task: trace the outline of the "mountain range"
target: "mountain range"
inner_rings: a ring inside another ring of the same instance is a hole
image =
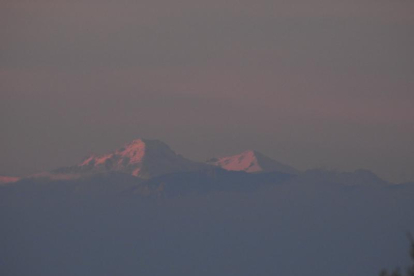
[[[158,140],[142,139],[136,139],[111,152],[104,154],[92,154],[76,165],[54,169],[47,172],[42,172],[24,177],[0,177],[0,183],[5,184],[31,179],[46,180],[76,180],[82,178],[101,177],[108,174],[117,175],[124,174],[136,178],[136,182],[154,183],[157,179],[161,179],[165,182],[177,182],[179,178],[183,183],[186,177],[195,178],[200,181],[206,177],[216,176],[225,177],[225,183],[237,182],[242,183],[250,182],[258,185],[263,182],[278,182],[282,179],[293,178],[297,181],[328,181],[345,185],[368,184],[378,184],[385,185],[389,184],[371,172],[364,170],[358,170],[354,172],[338,172],[318,170],[313,170],[302,172],[290,166],[275,160],[255,150],[247,150],[239,154],[209,159],[204,163],[190,160],[176,153],[166,144]]]
[[[280,275],[318,275],[355,276],[376,275],[384,267],[405,267],[407,244],[404,233],[414,230],[412,211],[414,207],[414,183],[392,185],[369,171],[340,172],[316,169],[303,172],[251,150],[232,156],[215,158],[203,163],[189,160],[177,154],[164,143],[156,140],[137,139],[107,154],[89,156],[75,165],[19,178],[0,178],[4,181],[0,188],[0,275],[23,275],[62,276],[85,275],[91,276],[112,275],[128,276],[179,275],[221,276]]]
[[[303,183],[329,183],[333,185],[349,186],[372,185],[383,186],[391,185],[368,170],[359,170],[352,172],[340,172],[320,170],[311,170],[303,172],[273,159],[257,151],[247,150],[239,154],[211,159],[205,162],[198,162],[190,160],[176,153],[166,144],[158,140],[137,139],[111,152],[99,155],[93,154],[87,157],[76,165],[58,168],[47,172],[42,172],[21,178],[13,177],[1,177],[0,182],[4,185],[10,184],[41,183],[59,182],[72,183],[67,186],[77,191],[101,192],[110,186],[111,191],[124,192],[125,190],[147,196],[172,195],[192,193],[203,193],[216,191],[245,191],[256,190],[268,185]],[[101,183],[108,183],[107,187]],[[109,184],[116,183],[116,187]]]

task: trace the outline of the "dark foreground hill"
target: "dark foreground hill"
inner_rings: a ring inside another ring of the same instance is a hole
[[[364,171],[347,174],[314,171],[295,176],[278,173],[248,174],[244,172],[231,172],[218,169],[212,169],[202,172],[173,173],[146,180],[119,173],[103,174],[72,180],[28,179],[0,187],[0,275],[64,276],[81,275],[95,276],[110,275],[276,275],[323,275],[348,276],[376,275],[382,267],[404,267],[408,264],[406,232],[414,230],[414,184],[388,185],[376,180],[374,176]]]

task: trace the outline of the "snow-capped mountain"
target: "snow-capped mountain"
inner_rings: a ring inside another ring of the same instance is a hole
[[[216,166],[220,167],[226,170],[235,171],[243,171],[251,173],[264,172],[270,172],[275,171],[284,173],[295,174],[299,171],[290,166],[283,164],[268,157],[256,151],[248,150],[239,154],[231,156],[218,158],[214,158],[207,161],[207,163]]]
[[[101,155],[92,155],[83,160],[80,164],[72,167],[61,168],[54,171],[54,173],[74,173],[81,174],[107,172],[118,172],[130,174],[142,178],[149,178],[160,175],[176,172],[201,170],[210,166],[205,164],[192,161],[185,158],[171,150],[169,146],[158,140],[137,139],[125,145],[125,146],[110,153]]]

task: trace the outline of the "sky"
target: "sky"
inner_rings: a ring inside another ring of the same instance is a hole
[[[68,1],[58,0],[18,1],[2,0],[0,7],[0,175],[25,175],[77,163],[88,154],[111,151],[138,137],[158,139],[168,143],[177,153],[194,160],[203,161],[212,157],[238,153],[247,149],[254,149],[301,170],[321,168],[345,171],[366,168],[393,182],[414,181],[414,0],[292,0],[286,1],[264,0],[250,1],[146,0],[142,1],[122,0],[117,1],[101,0]]]

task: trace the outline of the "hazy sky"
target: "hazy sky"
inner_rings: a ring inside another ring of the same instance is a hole
[[[20,1],[2,0],[0,6],[0,175],[23,175],[76,163],[90,152],[103,153],[138,137],[155,138],[166,142],[177,152],[196,160],[234,153],[251,148],[261,151],[275,159],[302,169],[319,167],[342,170],[366,168],[391,181],[414,181],[414,0],[295,0],[219,1],[177,0],[114,1],[104,0],[69,1],[57,0]]]

